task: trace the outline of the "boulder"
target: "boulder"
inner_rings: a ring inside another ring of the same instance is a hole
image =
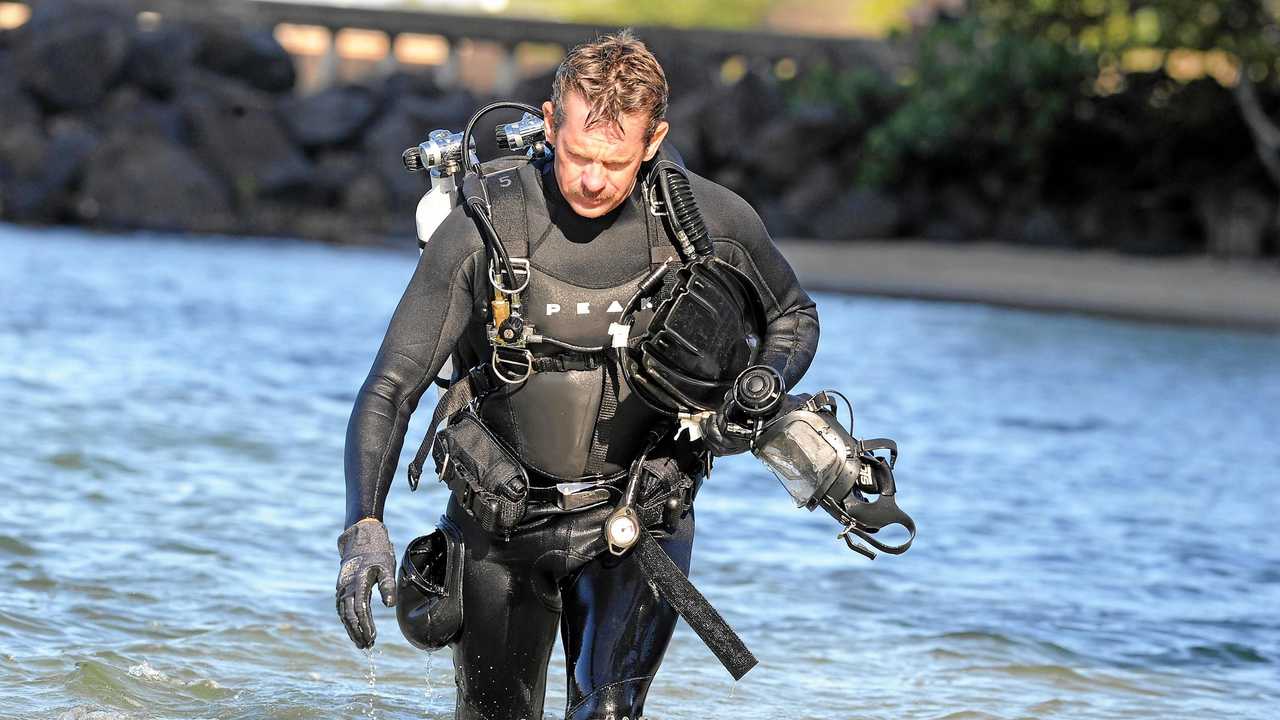
[[[363,172],[354,178],[344,188],[341,194],[341,207],[344,212],[354,217],[369,221],[375,221],[386,216],[391,210],[391,194],[382,178],[376,172]]]
[[[312,177],[313,202],[328,207],[336,207],[340,205],[343,192],[356,177],[367,170],[365,159],[360,153],[352,150],[339,149],[320,151],[313,160],[314,173]]]
[[[826,240],[879,239],[897,236],[902,217],[901,206],[893,197],[873,189],[855,188],[845,192],[830,206],[816,215],[812,224],[818,238]]]
[[[14,44],[13,69],[30,90],[55,109],[81,109],[94,106],[116,82],[129,54],[133,30],[131,19],[101,4],[77,2],[70,0],[45,0],[34,7],[30,20],[20,30]]]
[[[816,165],[835,165],[839,156],[844,135],[841,118],[833,106],[807,106],[792,113],[784,114],[766,122],[761,128],[750,148],[744,155],[747,165],[758,173],[762,180],[769,183],[793,184],[802,175],[811,172]]]
[[[711,171],[707,164],[701,133],[701,115],[708,110],[704,104],[704,99],[697,96],[689,96],[675,101],[669,106],[666,118],[669,124],[669,130],[666,142],[674,146],[681,156],[687,168],[698,174],[707,174]]]
[[[1022,244],[1042,247],[1065,248],[1077,247],[1080,243],[1072,232],[1063,213],[1053,208],[1042,207],[1033,210],[1023,223],[1019,239]]]
[[[226,231],[234,226],[231,195],[225,184],[190,151],[161,137],[150,135],[133,135],[121,130],[103,141],[90,156],[86,175],[76,209],[81,218],[90,223],[119,228],[140,228],[171,231]]]
[[[290,135],[303,147],[313,147],[342,144],[352,140],[370,123],[379,108],[379,99],[375,92],[368,88],[356,85],[330,88],[305,97],[287,97],[279,102],[279,113]]]
[[[390,108],[380,117],[364,135],[362,142],[367,164],[381,177],[390,194],[392,207],[396,213],[411,213],[427,187],[425,175],[406,171],[401,160],[403,150],[422,141],[432,129],[440,128],[461,131],[466,121],[477,108],[473,97],[467,92],[452,92],[434,100],[412,97],[398,97]],[[484,158],[493,157],[494,148],[493,132],[483,128],[476,133],[480,156]],[[491,118],[497,119],[496,112]]]
[[[753,141],[759,131],[770,119],[783,113],[784,103],[775,81],[758,73],[750,72],[732,86],[723,86],[708,94],[708,111],[702,114],[701,134],[708,154],[708,161],[713,165],[735,161],[747,153],[762,151]]]
[[[275,113],[274,99],[269,95],[230,78],[193,71],[180,93],[178,102],[191,129],[194,148],[207,164],[221,174],[233,190],[238,201],[245,203],[255,197],[279,196],[305,188],[311,179],[312,169],[300,150],[293,143]]]
[[[296,71],[291,57],[268,30],[255,30],[226,26],[214,26],[207,29],[196,55],[196,60],[200,65],[217,73],[237,79],[259,90],[276,93],[292,90],[296,80]]]
[[[161,98],[169,98],[181,85],[185,74],[192,65],[201,46],[201,37],[195,29],[185,24],[165,24],[152,30],[139,30],[135,33],[130,54],[125,67],[125,78],[136,85]]]
[[[21,129],[12,135],[13,144],[23,146],[10,153],[0,148],[0,154],[17,161],[9,167],[9,181],[4,183],[5,188],[3,204],[5,217],[22,221],[58,221],[69,204],[70,192],[85,167],[86,160],[98,142],[98,135],[84,122],[68,116],[58,118],[50,122],[46,138],[33,128]]]
[[[31,187],[33,179],[40,174],[46,156],[48,141],[39,125],[33,123],[4,127],[4,132],[0,132],[0,216],[8,220],[32,219],[30,209],[39,205],[38,189]]]
[[[391,98],[412,95],[426,97],[434,97],[444,94],[442,89],[430,71],[410,72],[398,69],[386,75],[382,82],[381,93],[383,97]]]
[[[126,131],[137,134],[158,136],[177,144],[189,144],[190,132],[181,110],[173,104],[155,100],[134,86],[124,85],[111,92],[90,119],[106,136],[118,131]]]
[[[18,86],[9,73],[0,64],[0,131],[7,132],[11,129],[20,126],[39,126],[42,120],[40,110],[34,98]]]
[[[1223,258],[1258,258],[1264,254],[1268,233],[1273,230],[1277,215],[1276,197],[1266,195],[1251,187],[1227,183],[1199,193],[1196,199],[1197,216],[1204,233],[1207,251],[1213,256]]]

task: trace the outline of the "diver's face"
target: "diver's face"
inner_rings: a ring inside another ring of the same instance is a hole
[[[542,104],[548,141],[555,146],[554,161],[555,176],[561,193],[575,213],[586,218],[601,217],[621,205],[632,192],[641,163],[654,157],[668,129],[667,122],[661,121],[650,139],[645,139],[646,117],[639,113],[623,115],[621,132],[609,122],[598,124],[589,129],[584,126],[590,107],[578,92],[570,92],[563,99],[564,126],[557,127],[554,123],[554,107],[549,101]]]

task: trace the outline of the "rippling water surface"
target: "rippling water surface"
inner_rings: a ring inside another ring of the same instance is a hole
[[[649,698],[648,716],[660,718],[1272,718],[1280,701],[1280,442],[1280,338],[955,305],[820,295],[823,345],[802,389],[841,388],[856,404],[859,434],[892,436],[901,443],[900,500],[918,520],[922,534],[910,554],[869,562],[843,549],[830,518],[793,509],[781,487],[749,457],[723,461],[701,495],[693,578],[743,636],[762,663],[736,686],[688,627],[681,625]],[[0,718],[449,718],[454,700],[449,653],[418,653],[397,634],[393,613],[379,606],[380,640],[371,656],[353,649],[333,612],[336,542],[343,516],[342,444],[348,412],[416,257],[411,253],[272,243],[94,235],[0,228]],[[445,504],[439,484],[411,496],[398,474],[386,515],[397,548],[428,529]],[[547,718],[563,708],[564,671],[553,660]],[[409,455],[426,423],[418,417],[405,453]]]

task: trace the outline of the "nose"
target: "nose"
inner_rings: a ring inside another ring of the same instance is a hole
[[[592,165],[585,170],[582,175],[582,183],[583,191],[588,194],[597,194],[601,192],[605,189],[606,181],[602,166]]]

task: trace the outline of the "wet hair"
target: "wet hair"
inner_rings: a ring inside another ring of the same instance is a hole
[[[596,41],[577,46],[568,53],[557,70],[552,87],[551,101],[554,107],[554,122],[559,127],[564,121],[563,99],[571,92],[579,92],[590,107],[585,123],[586,128],[609,124],[622,133],[622,116],[641,112],[648,116],[644,141],[650,139],[667,112],[668,88],[664,72],[654,55],[628,28],[614,34],[599,37]]]

